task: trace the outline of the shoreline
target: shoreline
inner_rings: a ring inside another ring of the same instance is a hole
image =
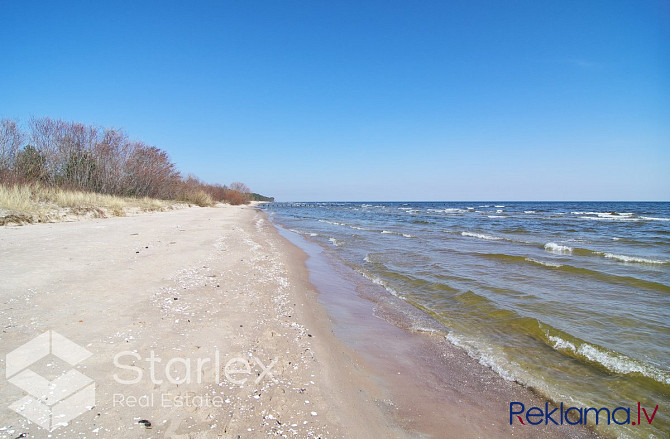
[[[505,381],[458,349],[421,332],[409,332],[391,324],[393,308],[371,300],[370,291],[344,287],[350,273],[290,241],[267,220],[265,213],[248,206],[226,206],[215,208],[194,208],[125,217],[0,228],[2,289],[0,318],[8,322],[0,335],[0,351],[6,354],[38,335],[52,330],[85,348],[92,355],[73,367],[95,382],[95,403],[49,433],[8,407],[27,394],[13,383],[4,380],[0,405],[0,438],[33,437],[144,437],[149,433],[140,421],[151,421],[151,437],[258,437],[271,435],[293,437],[442,437],[445,431],[459,437],[496,437],[513,434],[517,437],[595,437],[585,428],[504,428],[507,406],[490,408],[510,394],[540,402],[529,390]],[[29,368],[46,377],[56,376],[70,366],[57,361],[38,361]],[[131,380],[136,373],[143,378],[131,385],[118,380]],[[503,414],[502,419],[490,419],[493,413]],[[162,362],[146,361],[154,355]],[[199,373],[186,367],[186,359]],[[2,368],[8,367],[2,354]]]
[[[417,434],[421,437],[443,437],[445,431],[458,438],[507,437],[535,438],[539,435],[548,438],[602,438],[590,428],[581,426],[531,426],[509,425],[509,402],[521,401],[528,405],[543,407],[547,400],[519,383],[506,381],[492,370],[469,356],[463,349],[453,345],[446,340],[447,329],[431,317],[404,301],[391,295],[387,291],[328,254],[320,245],[275,224],[282,236],[308,254],[307,267],[311,281],[319,292],[319,305],[324,307],[333,322],[334,334],[363,358],[362,368],[386,389],[389,407],[393,407],[394,421],[413,437]]]

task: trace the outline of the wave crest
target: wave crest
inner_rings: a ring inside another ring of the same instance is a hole
[[[551,242],[544,244],[544,249],[548,251],[553,253],[564,254],[572,254],[573,249],[571,247],[557,244],[558,243]]]
[[[495,236],[483,234],[474,233],[470,232],[462,232],[461,234],[462,236],[471,237],[487,240],[502,240],[503,238]]]
[[[606,258],[618,260],[627,263],[655,264],[663,264],[668,263],[664,261],[648,259],[639,257],[635,257],[610,253],[600,253]]]
[[[574,343],[558,336],[548,335],[547,338],[553,344],[552,347],[558,351],[567,352],[577,357],[601,366],[611,372],[624,375],[629,374],[639,374],[659,382],[666,384],[670,384],[670,374],[650,365],[648,365],[622,354],[615,352],[586,343]]]

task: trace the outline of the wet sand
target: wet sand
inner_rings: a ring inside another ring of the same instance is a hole
[[[579,426],[527,425],[509,424],[509,405],[513,400],[544,409],[546,400],[521,385],[503,379],[489,368],[472,359],[461,349],[454,346],[445,340],[447,329],[412,306],[388,293],[384,288],[375,284],[327,255],[319,245],[280,227],[280,233],[308,254],[307,265],[311,281],[319,291],[319,301],[326,309],[332,320],[334,334],[362,357],[361,367],[386,390],[384,404],[393,412],[393,420],[413,437],[450,438],[497,438],[506,437],[529,438],[595,438],[600,437],[589,429]]]

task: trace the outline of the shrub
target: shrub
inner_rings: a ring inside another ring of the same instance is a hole
[[[190,204],[194,204],[203,207],[210,206],[214,204],[214,200],[208,193],[201,189],[197,189],[193,190],[187,190],[183,192],[178,196],[178,200],[186,202]]]
[[[7,119],[0,121],[0,183],[7,184],[38,183],[46,187],[57,187],[71,190],[115,195],[164,199],[177,199],[199,205],[210,205],[216,202],[227,202],[231,204],[247,204],[251,198],[251,191],[244,183],[234,182],[229,186],[207,184],[192,176],[183,179],[166,152],[156,147],[140,142],[131,142],[123,131],[115,129],[103,129],[78,123],[48,118],[34,118],[29,121],[27,135],[23,133],[17,123]],[[29,140],[30,144],[23,146],[25,138]]]
[[[30,182],[38,182],[46,179],[47,173],[47,161],[45,156],[37,150],[34,146],[28,145],[18,153],[16,160],[15,171],[19,178]]]
[[[225,197],[225,201],[233,205],[248,204],[250,201],[250,197],[248,193],[243,193],[236,190],[227,190]]]

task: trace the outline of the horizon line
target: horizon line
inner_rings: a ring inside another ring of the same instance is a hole
[[[271,202],[302,203],[457,203],[484,203],[537,203],[633,203],[637,202],[652,203],[670,203],[670,200],[296,200],[278,201],[276,200]]]

